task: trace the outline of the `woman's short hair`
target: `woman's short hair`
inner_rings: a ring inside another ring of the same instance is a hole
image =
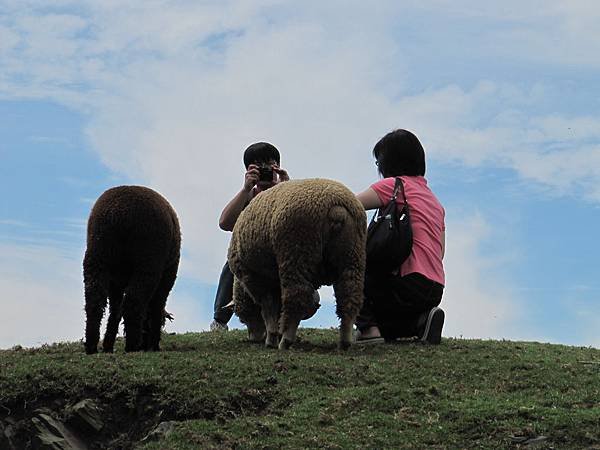
[[[373,150],[373,156],[375,157],[379,172],[384,178],[404,175],[409,176],[424,176],[426,168],[425,159],[425,152],[418,138],[412,132],[402,129],[397,129],[387,134],[377,142]]]
[[[245,167],[248,168],[250,164],[259,163],[266,163],[270,161],[276,161],[277,165],[280,165],[280,154],[277,148],[271,144],[266,142],[259,142],[251,145],[245,150],[243,158]]]

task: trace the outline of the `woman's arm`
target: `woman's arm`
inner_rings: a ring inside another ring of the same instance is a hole
[[[381,200],[377,194],[372,188],[368,188],[368,189],[356,195],[356,198],[360,201],[363,206],[365,210],[369,210],[378,208],[382,206]]]

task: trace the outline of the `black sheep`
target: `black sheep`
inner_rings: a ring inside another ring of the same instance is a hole
[[[123,315],[125,331],[125,351],[158,350],[167,297],[175,282],[179,263],[181,238],[177,215],[166,199],[151,189],[139,186],[119,186],[107,190],[98,199],[93,207],[88,221],[87,238],[87,248],[83,263],[85,294],[86,328],[85,349],[88,354],[96,353],[100,334],[100,323],[109,298],[109,316],[103,344],[103,352],[112,352],[120,321]]]

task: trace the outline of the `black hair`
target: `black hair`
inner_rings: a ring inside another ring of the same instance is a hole
[[[373,150],[373,155],[375,158],[379,173],[384,177],[405,176],[424,176],[426,168],[425,159],[425,152],[418,138],[412,132],[402,129],[397,129],[387,134],[377,142]]]
[[[251,145],[245,150],[243,158],[245,167],[248,168],[250,164],[259,163],[266,163],[272,160],[276,161],[278,166],[280,163],[280,154],[276,147],[269,143],[263,142],[259,142]]]

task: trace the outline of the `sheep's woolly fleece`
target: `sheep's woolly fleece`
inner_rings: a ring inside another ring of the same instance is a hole
[[[342,184],[336,181],[323,179],[309,179],[283,182],[258,195],[246,208],[239,217],[234,228],[228,254],[229,264],[236,278],[234,293],[236,312],[242,321],[248,325],[257,321],[257,304],[263,309],[273,302],[281,302],[280,334],[285,335],[285,331],[303,316],[310,307],[313,291],[324,284],[333,284],[337,302],[337,313],[346,328],[349,321],[353,322],[362,304],[365,262],[366,216],[364,209],[353,193]],[[255,305],[247,304],[248,296],[243,293],[248,292]],[[267,335],[278,332],[267,325]],[[341,340],[345,342],[348,338],[344,330]]]
[[[110,301],[109,316],[103,347],[105,352],[112,352],[120,320],[122,314],[125,322],[126,351],[159,349],[160,333],[164,320],[164,309],[167,297],[175,281],[180,257],[181,236],[177,215],[167,200],[151,189],[139,186],[119,186],[108,190],[101,195],[93,207],[88,222],[87,247],[83,265],[84,270],[86,324],[86,353],[96,353],[99,339],[100,322],[109,296]]]

